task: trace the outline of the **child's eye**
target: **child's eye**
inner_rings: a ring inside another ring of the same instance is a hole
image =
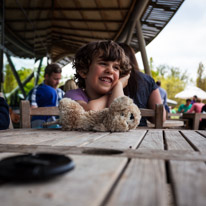
[[[105,62],[101,62],[98,64],[102,65],[106,65],[106,63]]]
[[[118,66],[114,66],[114,70],[120,70],[120,67]]]

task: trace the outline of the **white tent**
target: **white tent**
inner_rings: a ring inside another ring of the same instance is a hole
[[[176,105],[178,103],[175,101],[167,98],[167,103],[170,104]]]
[[[194,86],[187,86],[183,91],[175,95],[175,98],[186,99],[190,98],[191,100],[193,96],[195,95],[199,98],[202,99],[206,99],[206,92],[199,88]]]

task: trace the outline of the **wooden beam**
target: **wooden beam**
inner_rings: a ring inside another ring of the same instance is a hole
[[[6,55],[7,59],[11,67],[13,73],[15,77],[21,91],[24,97],[25,98],[26,98],[26,94],[23,86],[20,79],[18,74],[12,61],[9,55],[7,53]]]

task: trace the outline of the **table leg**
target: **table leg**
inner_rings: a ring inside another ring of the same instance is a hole
[[[194,130],[198,130],[199,129],[200,117],[200,113],[195,113],[193,121],[193,128]]]

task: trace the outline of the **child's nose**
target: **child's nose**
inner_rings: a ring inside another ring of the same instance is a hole
[[[114,69],[113,69],[112,65],[108,65],[106,69],[106,72],[109,73],[113,73]]]

